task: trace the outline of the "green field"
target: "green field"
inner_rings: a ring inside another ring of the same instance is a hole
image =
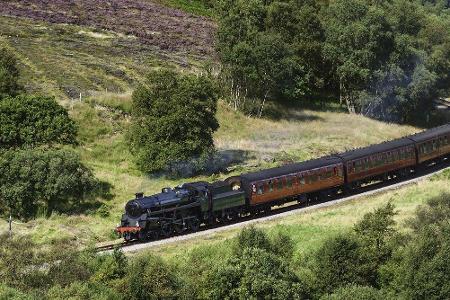
[[[319,100],[316,108],[307,108],[296,105],[286,106],[268,103],[266,111],[272,118],[262,119],[250,118],[234,110],[220,100],[217,116],[221,125],[214,138],[219,157],[229,162],[225,172],[208,176],[171,180],[161,176],[146,176],[136,169],[125,138],[125,134],[130,122],[131,92],[149,70],[167,67],[189,72],[202,69],[212,57],[181,52],[161,50],[148,44],[139,42],[135,36],[91,27],[66,24],[56,24],[17,17],[0,16],[0,44],[12,50],[18,57],[22,76],[20,80],[28,92],[54,95],[69,111],[79,128],[80,147],[77,148],[85,164],[92,168],[97,177],[111,186],[111,199],[98,199],[103,203],[100,208],[87,211],[80,215],[68,215],[55,213],[49,218],[40,217],[25,224],[18,222],[13,225],[15,234],[31,234],[36,243],[45,244],[57,239],[68,238],[78,241],[80,245],[114,239],[113,229],[119,221],[125,204],[138,190],[149,194],[157,192],[163,187],[176,185],[184,181],[205,180],[212,181],[245,172],[312,158],[403,136],[418,131],[415,127],[381,123],[359,115],[347,115],[338,104],[321,105]],[[348,226],[379,201],[371,197],[358,203],[352,202],[338,207],[267,223],[274,230],[285,230],[291,232],[299,244],[310,247],[327,232],[333,232]],[[187,2],[175,0],[160,0],[162,4],[187,10],[199,15],[209,15],[209,11],[199,2]],[[423,198],[396,196],[392,194],[400,209],[410,212],[416,204],[423,203]],[[412,194],[415,188],[426,194],[445,188],[445,184],[428,182],[415,187],[405,189],[404,195]],[[220,241],[236,232],[230,231],[204,240]],[[167,246],[156,251],[175,253],[179,250],[176,246]],[[0,232],[7,231],[7,222],[0,222]]]
[[[135,192],[142,191],[148,194],[157,192],[163,187],[176,185],[184,181],[206,180],[211,181],[248,171],[260,169],[293,161],[303,160],[351,148],[358,147],[405,135],[417,131],[414,127],[386,124],[357,115],[350,115],[333,110],[327,111],[317,111],[298,108],[287,109],[279,107],[272,108],[278,110],[280,118],[276,120],[249,118],[242,114],[231,109],[223,102],[219,102],[218,118],[221,126],[215,135],[215,143],[220,155],[236,156],[236,163],[228,166],[229,172],[194,178],[171,180],[164,177],[147,177],[135,168],[125,140],[125,134],[130,120],[127,112],[130,101],[130,94],[115,94],[107,93],[94,96],[81,103],[77,103],[69,107],[70,113],[79,126],[79,138],[81,145],[78,149],[84,162],[93,169],[97,177],[111,185],[111,200],[102,200],[103,206],[100,210],[87,211],[81,215],[54,214],[49,218],[38,218],[27,223],[14,225],[14,232],[22,234],[28,233],[32,235],[36,242],[44,244],[54,239],[67,238],[77,240],[82,246],[92,241],[99,242],[115,239],[112,230],[120,220],[125,203],[134,196]],[[0,227],[1,231],[7,230],[6,221]]]

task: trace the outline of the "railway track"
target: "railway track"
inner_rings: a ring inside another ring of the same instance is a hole
[[[218,224],[210,227],[202,226],[199,231],[192,233],[185,234],[143,243],[138,241],[126,242],[104,245],[95,248],[98,253],[108,253],[117,248],[121,248],[125,252],[136,252],[148,248],[156,246],[185,240],[214,233],[220,231],[228,230],[234,228],[283,217],[285,216],[308,211],[319,208],[331,206],[358,198],[392,190],[411,184],[415,183],[450,168],[450,159],[445,162],[417,172],[413,176],[399,180],[391,180],[375,184],[362,188],[357,191],[350,194],[342,195],[327,201],[317,202],[309,206],[301,206],[297,204],[293,204],[274,209],[266,214],[250,217],[246,217],[230,223],[222,224]]]

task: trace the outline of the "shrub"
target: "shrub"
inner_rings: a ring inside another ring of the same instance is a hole
[[[0,284],[0,300],[8,300],[12,299],[17,300],[30,300],[34,299],[32,296],[28,295],[17,290],[9,287],[3,284]]]
[[[5,48],[0,48],[0,100],[8,96],[16,96],[20,92],[21,88],[18,82],[19,76],[19,72],[17,68],[17,60],[15,56],[9,51]]]
[[[291,270],[288,263],[274,254],[262,249],[254,248],[246,248],[240,257],[233,257],[227,260],[211,271],[208,283],[209,299],[216,299],[284,299],[307,298],[309,294],[308,288]]]
[[[76,144],[76,136],[77,130],[75,124],[69,117],[67,111],[61,106],[51,97],[27,96],[19,96],[14,98],[6,98],[0,102],[0,148],[34,147],[45,144],[49,145],[60,144]]]
[[[361,246],[356,237],[351,233],[346,235],[340,235],[329,238],[317,251],[314,255],[314,262],[313,271],[316,277],[318,290],[322,293],[331,293],[338,288],[351,283],[365,285],[367,280],[364,271],[364,262],[361,253]]]
[[[384,295],[381,291],[371,287],[355,285],[350,285],[337,289],[333,294],[324,296],[320,300],[345,300],[349,299],[358,300],[382,300],[386,299],[386,295]]]
[[[70,150],[52,150],[44,151],[40,149],[28,150],[7,151],[0,156],[0,199],[0,213],[5,214],[10,208],[14,216],[24,219],[35,217],[38,209],[42,209],[50,214],[53,210],[66,211],[72,211],[86,199],[94,195],[97,190],[98,184],[91,171],[81,163],[79,155]]]
[[[132,124],[128,135],[132,153],[136,155],[136,161],[139,168],[144,172],[150,173],[164,170],[171,164],[183,163],[191,159],[206,155],[214,149],[212,134],[219,126],[215,116],[217,97],[214,84],[210,79],[202,76],[198,77],[194,75],[181,75],[171,71],[158,71],[149,74],[145,83],[136,89],[133,95]]]
[[[75,282],[70,285],[64,288],[59,285],[55,285],[48,291],[47,295],[48,299],[61,300],[71,299],[72,300],[82,300],[86,299],[99,300],[108,300],[123,299],[121,295],[120,295],[112,289],[102,284],[95,284],[87,282]]]
[[[178,291],[178,278],[171,268],[159,257],[151,255],[143,255],[136,257],[127,270],[127,274],[123,282],[122,293],[126,299],[134,299],[138,300],[142,299],[169,299],[176,298]]]

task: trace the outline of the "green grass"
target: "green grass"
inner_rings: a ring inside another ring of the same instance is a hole
[[[206,1],[198,0],[156,0],[157,3],[161,3],[165,6],[174,8],[179,9],[192,14],[197,15],[209,17],[213,17],[214,16],[214,12],[212,8],[208,7],[208,5],[204,2]]]
[[[231,173],[176,180],[170,180],[163,177],[148,177],[137,170],[133,163],[133,156],[129,153],[125,134],[130,121],[127,111],[130,104],[130,92],[124,94],[98,93],[82,103],[76,102],[68,105],[69,113],[79,126],[79,136],[80,146],[78,150],[84,163],[91,167],[99,179],[110,184],[113,197],[109,200],[102,200],[109,211],[109,216],[104,216],[95,212],[71,216],[55,214],[48,219],[40,218],[23,225],[14,225],[14,231],[20,234],[30,233],[37,242],[44,244],[60,238],[66,237],[78,240],[81,245],[85,245],[92,241],[99,242],[113,239],[112,230],[120,220],[126,201],[132,198],[135,192],[140,191],[150,194],[157,192],[163,187],[176,185],[184,181],[206,180],[210,181],[249,171],[265,168],[291,160],[302,160],[357,146],[362,146],[411,133],[418,129],[407,126],[389,125],[356,115],[348,115],[344,113],[294,109],[282,111],[280,120],[254,119],[234,111],[220,101],[217,117],[221,126],[214,136],[216,146],[219,151],[226,150],[241,156],[242,152],[248,153],[242,161]],[[313,236],[322,229],[321,221],[311,225],[298,225],[295,230],[305,232],[305,236]],[[204,238],[205,241],[214,241],[217,236],[221,240],[231,235],[222,233],[211,238]],[[0,232],[8,229],[4,221],[0,226]]]
[[[113,197],[109,200],[101,199],[110,215],[104,216],[97,212],[87,212],[82,215],[66,215],[54,214],[48,219],[38,218],[25,224],[14,224],[14,234],[31,234],[38,243],[44,244],[65,237],[78,240],[81,246],[93,241],[105,241],[113,239],[112,230],[119,221],[125,204],[138,190],[149,194],[157,192],[163,187],[176,185],[183,181],[206,180],[210,181],[247,171],[257,170],[288,162],[308,159],[354,147],[359,147],[416,132],[417,128],[382,123],[357,115],[347,115],[334,105],[317,110],[282,106],[268,103],[266,111],[277,119],[254,119],[234,111],[221,101],[217,115],[221,126],[214,136],[216,148],[242,160],[237,166],[231,166],[231,173],[177,180],[145,176],[134,167],[133,157],[129,152],[125,134],[130,123],[131,92],[149,70],[165,67],[178,68],[188,62],[187,70],[201,69],[206,60],[183,53],[169,53],[138,43],[135,37],[81,26],[44,23],[20,18],[0,17],[0,45],[10,48],[19,58],[23,84],[28,91],[54,96],[66,106],[79,128],[80,154],[84,163],[90,167],[99,179],[110,184]],[[318,223],[299,223],[295,225],[272,224],[275,230],[291,230],[299,233],[295,241],[311,245],[324,234],[323,227],[332,232],[341,227],[324,227]],[[206,16],[209,12],[200,0],[159,0],[163,4]],[[234,233],[221,233],[212,237],[202,238],[199,242],[220,242]],[[7,230],[7,222],[0,222],[0,232]],[[341,213],[335,212],[328,214],[329,219],[337,218]],[[180,251],[174,246],[172,253]],[[78,100],[81,92],[82,102]]]

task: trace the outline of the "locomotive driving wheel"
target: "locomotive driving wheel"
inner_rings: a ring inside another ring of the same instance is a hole
[[[161,226],[160,232],[162,237],[166,238],[171,236],[172,232],[172,226],[170,224],[166,223]]]
[[[185,231],[185,226],[182,224],[174,224],[174,226],[173,226],[176,233],[179,234],[183,233],[184,229]]]
[[[189,222],[189,226],[188,226],[191,231],[194,232],[198,231],[200,226],[200,220],[199,222],[198,218],[192,218]]]

